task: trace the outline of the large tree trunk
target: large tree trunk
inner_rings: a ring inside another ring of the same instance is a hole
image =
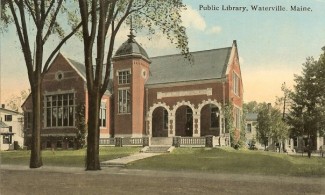
[[[38,81],[34,81],[36,82],[32,84],[32,93],[33,113],[33,121],[32,138],[31,151],[30,164],[30,168],[38,168],[42,166],[43,165],[41,155],[41,104],[41,81],[39,78]]]
[[[99,153],[99,112],[101,97],[99,93],[99,92],[95,93],[91,93],[89,94],[88,103],[89,108],[88,111],[88,127],[87,146],[86,169],[87,170],[100,170]]]

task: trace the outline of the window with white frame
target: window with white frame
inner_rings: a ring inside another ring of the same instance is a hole
[[[235,94],[239,96],[240,94],[239,95],[240,89],[239,89],[240,87],[240,82],[239,84],[240,80],[238,76],[234,71],[233,73],[233,90],[234,94]]]
[[[252,130],[252,124],[250,123],[248,123],[246,127],[247,132],[251,132]]]
[[[131,111],[131,102],[130,97],[131,99],[130,89],[126,88],[128,89],[119,89],[118,92],[118,112],[121,113],[130,113]]]
[[[210,128],[217,128],[219,127],[220,115],[218,107],[214,105],[210,105]]]
[[[75,104],[74,95],[73,93],[69,93],[67,94],[47,95],[45,99],[46,103],[45,111],[46,115],[46,127],[55,127],[70,126],[74,126],[75,114]]]
[[[5,121],[9,121],[7,122],[12,121],[12,115],[5,115]]]
[[[125,70],[121,71],[118,71],[118,84],[129,84],[130,82],[130,70]]]
[[[99,117],[99,121],[100,127],[106,127],[106,104],[105,102],[101,102]]]

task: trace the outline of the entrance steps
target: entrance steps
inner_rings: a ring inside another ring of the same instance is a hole
[[[155,145],[157,146],[148,146],[144,147],[141,151],[143,153],[169,153],[176,147],[170,146],[159,146]]]
[[[150,146],[172,146],[173,140],[173,138],[171,137],[152,137],[151,140]]]

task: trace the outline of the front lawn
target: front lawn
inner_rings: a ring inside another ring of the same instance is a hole
[[[82,167],[84,167],[85,161],[86,149],[79,150],[58,150],[54,151],[48,150],[43,150],[42,155],[43,165],[56,166]],[[105,161],[121,157],[127,156],[134,153],[139,152],[141,148],[137,147],[100,147],[100,161]],[[2,151],[0,154],[0,164],[26,165],[29,165],[30,151]]]
[[[307,176],[325,176],[325,158],[315,157],[309,159],[306,157],[296,156],[292,156],[270,152],[258,151],[239,151],[228,148],[215,148],[211,149],[207,148],[177,148],[170,154],[161,155],[146,159],[136,161],[128,165],[128,168],[137,169],[169,170],[189,170],[222,173],[249,174],[276,175]]]

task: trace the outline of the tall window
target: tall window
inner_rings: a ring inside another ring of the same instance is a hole
[[[75,107],[74,94],[72,93],[68,93],[70,94],[66,94],[50,95],[46,96],[46,127],[54,127],[69,126],[73,126],[74,124],[75,114]]]
[[[24,119],[25,127],[28,129],[32,127],[32,113],[30,112],[25,112],[24,115]]]
[[[118,92],[118,109],[119,107],[118,112],[121,113],[130,113],[131,111],[131,104],[130,97],[131,99],[130,89],[120,89]]]
[[[99,120],[100,127],[106,127],[106,103],[104,102],[102,102],[100,107]]]
[[[5,121],[12,121],[12,115],[5,115]]]
[[[164,129],[168,129],[168,111],[165,109],[163,109],[163,127]]]
[[[239,129],[240,129],[240,125],[241,127],[240,122],[241,124],[241,118],[240,120],[241,116],[240,109],[236,108],[235,109],[235,127]]]
[[[130,82],[130,71],[128,70],[124,70],[126,71],[119,71],[118,74],[118,83],[121,84],[129,84]]]
[[[234,71],[233,74],[233,92],[237,95],[239,96],[240,94],[239,95],[240,90],[239,89],[240,85],[239,82],[240,80],[238,76]]]
[[[186,119],[187,123],[186,124],[187,127],[186,128],[190,130],[193,128],[193,113],[192,109],[188,106],[187,105],[186,112]]]
[[[220,115],[218,107],[214,105],[210,105],[210,111],[211,109],[210,116],[210,127],[213,128],[218,128],[219,126],[219,120]]]
[[[252,124],[248,123],[250,124],[247,124],[246,128],[247,132],[251,132],[252,128]]]

